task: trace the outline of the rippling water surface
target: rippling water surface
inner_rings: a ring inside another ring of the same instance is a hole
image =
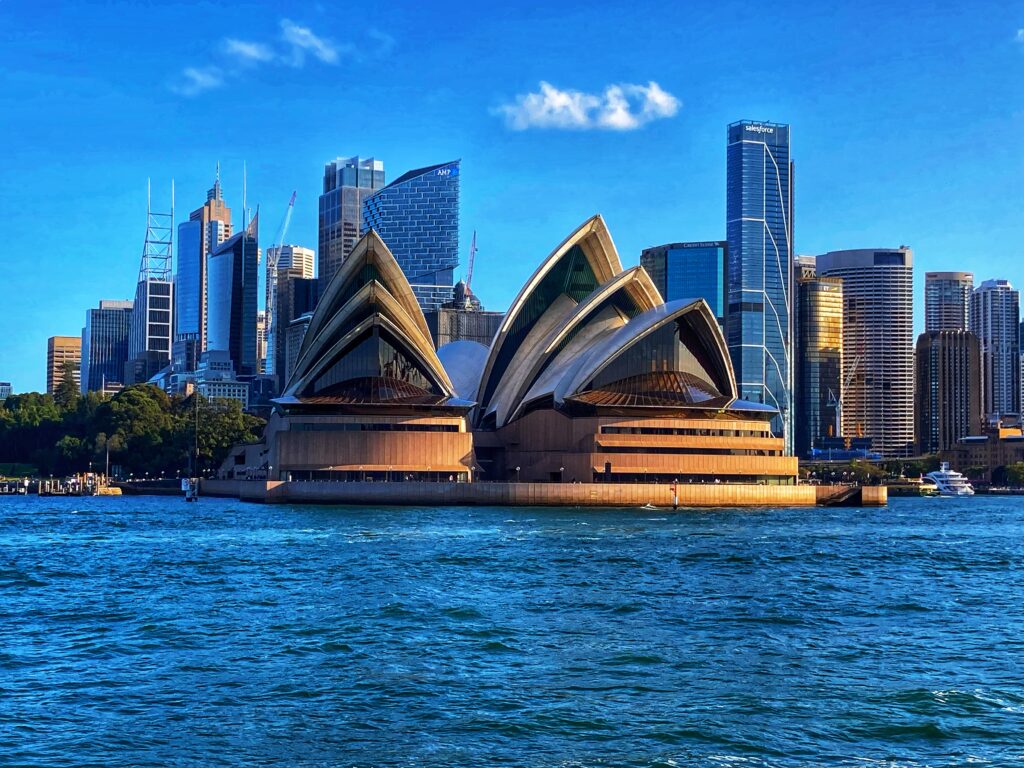
[[[1024,762],[1024,499],[895,499],[888,508],[702,511],[663,514],[634,510],[516,509],[363,509],[261,506],[206,498],[191,506],[177,499],[0,499],[0,766],[575,766],[1004,765]]]

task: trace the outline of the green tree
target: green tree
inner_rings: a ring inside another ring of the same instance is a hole
[[[1012,487],[1024,487],[1024,462],[1016,462],[1005,467],[1006,475],[1006,482]]]
[[[227,400],[207,401],[201,397],[171,397],[153,385],[140,385],[127,388],[110,399],[93,392],[64,399],[64,406],[48,394],[31,393],[12,396],[0,406],[0,463],[34,463],[41,474],[67,474],[105,467],[108,452],[111,465],[121,465],[127,474],[158,476],[188,469],[193,446],[198,442],[201,470],[217,468],[235,443],[258,440],[264,421],[242,412],[239,402]]]
[[[221,399],[208,400],[196,394],[182,401],[179,412],[182,416],[180,443],[187,458],[198,445],[198,473],[218,468],[232,447],[239,443],[259,440],[264,421],[250,414],[243,413],[240,402],[235,400]],[[198,403],[193,399],[198,397]]]
[[[62,410],[67,411],[74,409],[77,405],[80,396],[79,389],[74,380],[74,373],[76,369],[74,364],[66,362],[62,365],[61,379],[54,393],[54,399],[56,403]]]

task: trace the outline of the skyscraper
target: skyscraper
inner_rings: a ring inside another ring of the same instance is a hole
[[[214,185],[208,190],[206,203],[192,212],[188,221],[178,225],[178,259],[176,279],[176,307],[177,311],[175,340],[198,341],[198,352],[206,348],[207,322],[207,256],[213,249],[232,235],[231,209],[224,203],[220,181],[219,167]]]
[[[699,297],[705,299],[724,329],[727,306],[728,243],[723,241],[673,243],[644,249],[641,254],[641,264],[651,277],[665,301]]]
[[[267,323],[267,316],[265,310],[257,310],[256,332],[257,350],[257,373],[266,375],[268,363],[268,346]]]
[[[1021,403],[1019,322],[1019,294],[1006,279],[985,280],[971,295],[969,329],[979,338],[981,359],[981,412],[990,419],[1010,414],[1019,414]]]
[[[47,346],[47,393],[53,394],[62,381],[66,367],[71,370],[76,388],[81,388],[82,336],[53,336],[48,339]]]
[[[964,330],[948,329],[927,331],[918,337],[915,358],[916,371],[915,384],[915,434],[918,454],[935,453],[952,449],[962,437],[981,433],[981,388],[980,347],[976,335]]]
[[[133,302],[127,301],[101,300],[98,308],[88,310],[82,337],[82,359],[80,382],[82,392],[93,391],[111,391],[120,387],[128,357],[128,344]]]
[[[318,277],[322,285],[326,286],[358,240],[362,226],[362,208],[364,200],[385,185],[385,172],[383,162],[372,158],[364,159],[357,157],[339,158],[325,165],[322,194],[319,199]]]
[[[128,359],[122,381],[126,386],[143,382],[170,363],[174,327],[173,312],[174,205],[172,184],[170,212],[154,212],[151,202],[151,196],[147,193],[147,226],[134,302],[129,338]]]
[[[836,425],[837,400],[841,397],[842,383],[843,283],[840,278],[818,277],[812,271],[796,280],[794,337],[796,341],[795,366],[795,451],[798,456],[806,456],[821,438],[841,435],[841,425]]]
[[[208,317],[207,350],[227,351],[235,371],[240,376],[258,374],[257,342],[258,260],[258,211],[248,227],[214,248],[208,258],[207,293]]]
[[[453,299],[454,269],[458,266],[459,226],[460,160],[409,171],[367,199],[363,205],[363,233],[373,228],[390,250],[405,273],[423,310],[430,311]]]
[[[966,330],[969,322],[970,297],[973,289],[973,274],[969,272],[927,272],[925,278],[925,331]]]
[[[840,277],[843,282],[843,379],[850,382],[843,392],[842,424],[844,436],[856,436],[862,433],[872,438],[874,449],[885,456],[905,456],[913,449],[914,435],[913,298],[913,255],[908,247],[893,249],[863,249],[831,252],[817,257],[817,272],[822,277]]]
[[[146,277],[137,283],[129,336],[128,365],[122,382],[128,385],[145,382],[153,375],[170,363],[173,321],[172,314],[174,283],[169,279]]]
[[[288,334],[291,322],[303,314],[310,313],[315,309],[317,298],[317,282],[303,266],[279,269],[277,277],[277,296],[274,309],[275,317],[269,342],[268,363],[272,362],[272,368],[268,371],[277,376],[278,386],[282,388],[286,385],[287,372],[287,360],[291,356],[288,347]]]
[[[728,126],[726,225],[728,248],[728,298],[726,333],[741,398],[779,408],[780,416],[773,421],[773,431],[784,438],[788,454],[793,451],[792,408],[793,368],[791,354],[792,319],[790,302],[793,268],[792,164],[790,158],[790,129],[788,125],[765,122],[739,121]]]
[[[283,343],[284,334],[291,319],[291,308],[279,306],[283,295],[289,288],[280,281],[294,279],[313,280],[315,273],[315,255],[312,249],[294,245],[281,245],[267,248],[266,273],[266,304],[267,311],[266,336],[266,373],[276,375],[280,378],[283,373],[283,348],[279,354],[279,344]]]

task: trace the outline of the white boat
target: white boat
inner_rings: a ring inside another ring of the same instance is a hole
[[[934,486],[939,496],[953,497],[968,496],[973,496],[975,491],[965,476],[958,472],[951,470],[948,462],[942,462],[939,470],[926,474],[922,480],[922,486],[926,488],[930,485]]]

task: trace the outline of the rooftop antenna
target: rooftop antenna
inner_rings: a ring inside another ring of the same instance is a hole
[[[249,213],[247,205],[247,180],[246,163],[243,159],[243,185],[242,189],[243,199],[243,211],[244,227],[248,227],[249,219]]]
[[[171,203],[169,212],[154,212],[152,208],[151,189],[151,179],[147,177],[147,228],[140,268],[139,282],[148,279],[166,281],[171,280],[173,249],[174,191],[173,179],[171,186]]]
[[[472,294],[471,288],[475,259],[477,251],[476,238],[476,231],[474,230],[471,244],[469,252],[468,265],[466,281],[466,293],[470,295]]]
[[[278,374],[273,358],[276,357],[276,324],[275,309],[277,290],[277,271],[281,253],[290,223],[297,192],[293,191],[287,207],[285,215],[274,245],[267,249],[267,270],[266,274],[267,284],[265,312],[265,330],[267,337],[267,372],[273,374]]]

